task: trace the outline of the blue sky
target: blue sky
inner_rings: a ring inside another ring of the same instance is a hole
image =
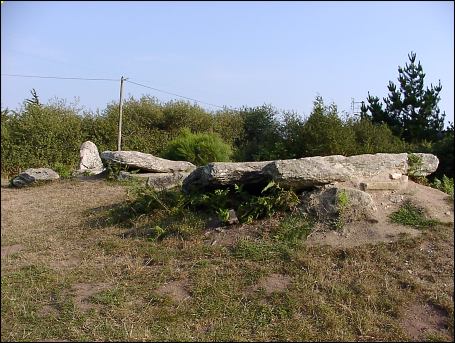
[[[22,2],[4,1],[1,7],[1,74],[12,74],[119,79],[122,75],[136,82],[217,105],[235,107],[270,104],[281,110],[293,110],[303,116],[310,114],[315,97],[320,94],[327,103],[334,102],[341,111],[350,112],[351,97],[358,101],[365,100],[368,92],[381,98],[387,95],[388,80],[397,83],[398,66],[405,66],[410,51],[416,52],[426,74],[426,86],[441,80],[442,87],[440,107],[447,115],[446,122],[454,119],[454,3],[450,1],[414,2],[134,2]],[[118,100],[119,82],[17,78],[1,76],[1,107],[18,108],[34,87],[43,102],[55,97],[66,99],[71,103],[77,96],[81,106],[89,110],[102,109],[113,100]],[[124,93],[138,98],[143,94],[150,94],[164,101],[177,98],[126,82]],[[203,105],[207,109],[217,109]]]

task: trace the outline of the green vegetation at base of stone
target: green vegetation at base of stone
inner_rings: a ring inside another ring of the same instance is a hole
[[[73,169],[68,166],[63,164],[64,163],[56,162],[51,169],[55,171],[58,175],[59,173],[60,178],[65,179],[71,178]]]
[[[346,212],[348,208],[349,204],[349,197],[346,191],[345,190],[341,190],[337,192],[336,197],[336,205],[338,210],[337,217],[337,218],[332,221],[331,225],[334,230],[342,230],[346,223],[347,218],[346,217]]]
[[[150,188],[137,184],[132,186],[129,191],[130,199],[127,203],[111,210],[111,220],[115,223],[132,223],[145,216],[152,216],[156,219],[148,231],[149,238],[160,239],[170,235],[188,236],[191,232],[192,225],[198,230],[203,226],[203,222],[209,218],[217,217],[222,224],[227,222],[229,209],[235,209],[240,223],[251,223],[255,220],[270,217],[279,212],[289,212],[295,210],[299,202],[298,196],[291,190],[282,189],[276,182],[270,182],[258,195],[250,194],[237,185],[233,188],[217,189],[209,192],[185,194],[178,189],[164,190],[158,192]],[[278,234],[283,239],[291,240],[298,236],[302,237],[308,233],[302,223],[300,228],[289,228],[288,231],[296,231],[285,233],[285,228]],[[291,226],[291,221],[287,224]]]
[[[424,212],[422,208],[418,207],[409,201],[405,201],[398,211],[394,212],[389,216],[392,222],[400,224],[415,227],[413,228],[423,229],[435,226],[440,223],[435,220],[426,218]]]

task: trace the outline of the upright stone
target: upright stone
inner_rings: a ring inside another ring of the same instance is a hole
[[[97,147],[94,143],[90,141],[86,141],[81,145],[80,152],[80,165],[79,172],[83,173],[84,172],[88,172],[91,174],[100,174],[103,170],[103,164],[99,155]]]

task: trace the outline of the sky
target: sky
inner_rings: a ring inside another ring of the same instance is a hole
[[[1,7],[1,108],[18,109],[34,87],[42,102],[57,98],[78,103],[83,109],[91,111],[103,110],[107,104],[119,99],[119,81],[88,81],[11,77],[2,74],[119,79],[123,76],[134,82],[215,105],[236,108],[269,104],[282,111],[293,111],[304,117],[310,114],[316,96],[321,96],[327,104],[336,103],[340,113],[351,113],[351,101],[359,102],[366,99],[368,93],[382,98],[388,95],[387,86],[390,80],[397,84],[398,66],[405,66],[411,51],[415,52],[426,74],[425,85],[442,83],[440,110],[446,112],[446,124],[454,120],[454,1],[407,2],[301,2],[265,1],[247,2],[239,1],[127,2],[3,1]],[[125,97],[149,94],[165,102],[178,97],[126,82],[124,86]],[[217,110],[214,106],[200,104],[206,109]]]

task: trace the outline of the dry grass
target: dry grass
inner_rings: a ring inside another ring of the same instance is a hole
[[[322,341],[391,341],[440,340],[453,341],[453,226],[441,225],[423,231],[416,237],[405,236],[393,243],[366,244],[357,247],[339,248],[273,241],[268,232],[281,223],[278,217],[246,228],[244,233],[224,244],[215,244],[204,232],[196,233],[185,240],[173,236],[157,242],[138,236],[124,236],[132,227],[110,224],[108,211],[122,203],[127,197],[125,187],[104,182],[61,181],[55,184],[17,190],[2,187],[1,202],[2,272],[1,341],[67,340],[72,341]],[[154,224],[153,218],[140,218],[135,222],[141,230]]]

